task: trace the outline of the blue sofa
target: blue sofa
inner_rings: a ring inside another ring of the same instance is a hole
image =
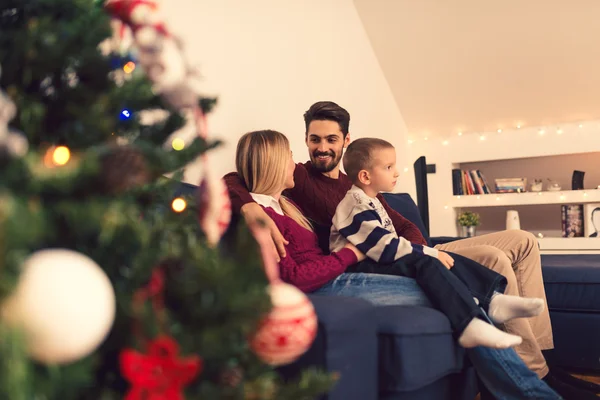
[[[547,360],[552,364],[564,367],[568,369],[579,369],[600,371],[600,255],[542,255],[542,268],[546,292],[553,330],[555,349],[545,354]]]
[[[310,295],[319,319],[319,328],[317,337],[310,350],[294,363],[280,369],[284,377],[294,377],[305,367],[316,366],[340,373],[338,384],[323,398],[330,400],[384,400],[431,400],[473,400],[478,392],[478,384],[475,372],[466,357],[465,352],[454,340],[448,319],[440,312],[434,309],[414,306],[375,306],[361,299]],[[412,221],[425,233],[425,229],[414,201],[408,194],[384,194],[389,205]],[[427,238],[431,244],[453,240],[456,238]]]

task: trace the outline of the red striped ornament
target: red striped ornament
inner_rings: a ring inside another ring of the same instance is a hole
[[[268,315],[263,318],[257,330],[249,340],[249,344],[254,353],[267,364],[275,366],[285,365],[294,361],[309,349],[315,338],[317,331],[317,318],[313,305],[304,293],[295,287],[281,281],[279,275],[279,267],[269,246],[271,239],[269,231],[265,228],[255,226],[252,230],[255,237],[260,246],[266,274],[270,284],[267,290],[270,296],[273,307]]]

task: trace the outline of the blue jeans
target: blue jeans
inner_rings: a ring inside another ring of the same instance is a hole
[[[512,400],[527,399],[562,399],[552,389],[524,364],[513,349],[494,349],[483,347],[476,347],[471,349],[467,349],[467,353],[479,377],[491,394],[500,399]],[[407,277],[362,273],[345,273],[312,293],[324,295],[337,295],[362,298],[376,305],[410,305],[431,307],[431,304],[415,280]]]

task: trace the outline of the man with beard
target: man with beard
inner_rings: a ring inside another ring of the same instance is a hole
[[[330,101],[322,101],[314,104],[304,113],[305,127],[305,140],[309,153],[310,161],[296,164],[294,173],[295,187],[282,193],[301,207],[305,216],[309,218],[319,239],[320,246],[327,255],[329,246],[329,236],[335,209],[352,185],[348,177],[340,171],[340,163],[344,150],[350,143],[349,125],[350,115],[345,109]],[[537,241],[533,235],[523,231],[511,230],[456,241],[435,247],[439,250],[452,252],[471,259],[506,277],[508,282],[505,294],[526,297],[546,299],[541,272],[541,261]],[[561,378],[582,387],[580,389],[557,379],[555,375],[551,374],[541,351],[553,348],[552,331],[547,307],[542,314],[533,318],[513,320],[501,327],[508,332],[523,337],[523,343],[514,348],[530,369],[566,398],[587,398],[591,394],[584,389],[591,387],[566,374],[561,374]],[[254,202],[247,189],[236,173],[230,173],[225,176],[234,212],[239,213],[249,222],[262,220],[266,222],[273,239],[273,251],[280,257],[285,257],[285,247],[288,243],[261,206]],[[427,244],[417,227],[390,207],[380,193],[378,198],[391,218],[396,232],[414,244]]]

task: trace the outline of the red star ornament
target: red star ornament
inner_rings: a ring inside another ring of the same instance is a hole
[[[122,351],[120,355],[120,365],[122,374],[132,386],[124,400],[185,400],[182,391],[183,387],[193,381],[203,368],[201,357],[195,356],[179,358],[179,345],[169,336],[160,336],[149,343],[147,354],[143,354],[134,350],[128,349]]]

